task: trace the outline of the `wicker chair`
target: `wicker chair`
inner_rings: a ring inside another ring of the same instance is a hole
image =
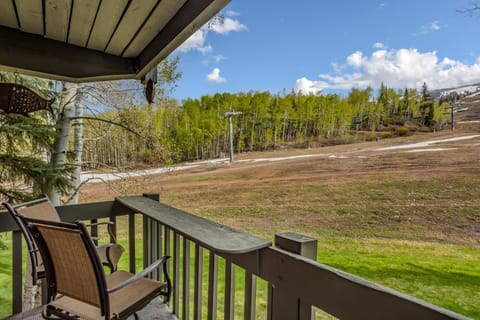
[[[60,218],[54,206],[49,200],[47,196],[44,196],[39,199],[24,203],[13,205],[7,203],[3,203],[21,231],[26,241],[28,252],[32,266],[32,273],[33,283],[36,284],[38,280],[45,277],[44,269],[41,257],[30,233],[24,221],[24,218],[35,218],[45,220],[60,222]],[[123,247],[115,243],[115,238],[111,230],[112,222],[102,222],[91,225],[96,225],[107,224],[110,237],[114,242],[96,247],[98,254],[103,265],[109,267],[112,273],[116,270],[119,259],[124,251]]]
[[[133,314],[137,318],[136,313],[156,297],[163,295],[168,302],[170,296],[171,286],[165,263],[169,257],[165,256],[155,262],[136,275],[125,271],[115,271],[109,275],[105,274],[94,244],[82,222],[70,223],[55,222],[25,218],[29,229],[38,247],[43,258],[48,286],[50,301],[44,308],[43,317],[47,319],[125,319]],[[145,277],[163,264],[164,282],[157,281]]]

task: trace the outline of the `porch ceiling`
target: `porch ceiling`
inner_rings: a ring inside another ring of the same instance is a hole
[[[0,5],[0,70],[16,72],[71,82],[80,82],[129,78],[139,79],[180,45],[191,35],[230,2],[230,0],[1,0]]]

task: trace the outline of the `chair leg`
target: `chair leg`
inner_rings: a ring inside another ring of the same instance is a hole
[[[134,315],[135,320],[139,320],[138,314],[136,312],[132,315]]]

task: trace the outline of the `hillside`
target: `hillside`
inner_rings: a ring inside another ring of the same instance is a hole
[[[477,98],[472,97],[464,100],[469,111],[456,113],[456,131],[443,130],[435,133],[419,133],[415,135],[349,145],[237,155],[235,164],[229,164],[226,160],[205,162],[181,171],[175,171],[112,182],[107,187],[102,183],[89,184],[81,190],[81,201],[109,199],[119,194],[139,194],[143,192],[159,192],[164,202],[238,228],[268,236],[279,230],[293,229],[308,222],[318,230],[310,232],[317,237],[319,229],[344,235],[365,235],[386,236],[395,238],[460,243],[476,246],[480,245],[480,200],[478,196],[480,189],[480,141],[479,104]],[[349,194],[345,199],[342,194]]]
[[[430,93],[434,98],[438,98],[442,96],[447,96],[451,94],[456,94],[462,97],[467,97],[469,96],[478,94],[480,91],[480,83],[476,83],[478,84],[473,84],[462,86],[450,88],[439,89],[435,90],[431,90]]]
[[[201,162],[179,170],[121,180],[111,181],[107,186],[102,183],[88,184],[81,192],[81,201],[110,200],[118,194],[140,194],[144,192],[159,192],[163,202],[214,221],[269,239],[279,232],[296,232],[318,239],[318,261],[476,319],[480,319],[479,301],[480,223],[480,125],[475,118],[469,118],[468,123],[458,124],[455,131],[443,131],[355,144],[305,149],[292,149],[273,152],[239,154],[234,165],[224,161]],[[476,114],[474,107],[461,115],[468,117]],[[127,219],[118,218],[119,224],[125,223]]]

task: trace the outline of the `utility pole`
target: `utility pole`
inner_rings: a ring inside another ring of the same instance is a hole
[[[454,131],[454,107],[456,103],[456,99],[455,97],[451,106],[451,115],[450,113],[451,119],[450,118],[451,127],[451,131]]]
[[[232,107],[231,111],[225,113],[225,118],[228,118],[229,124],[229,134],[230,154],[230,163],[232,163],[234,162],[234,158],[233,139],[233,133],[232,116],[242,115],[242,112],[235,112]]]

